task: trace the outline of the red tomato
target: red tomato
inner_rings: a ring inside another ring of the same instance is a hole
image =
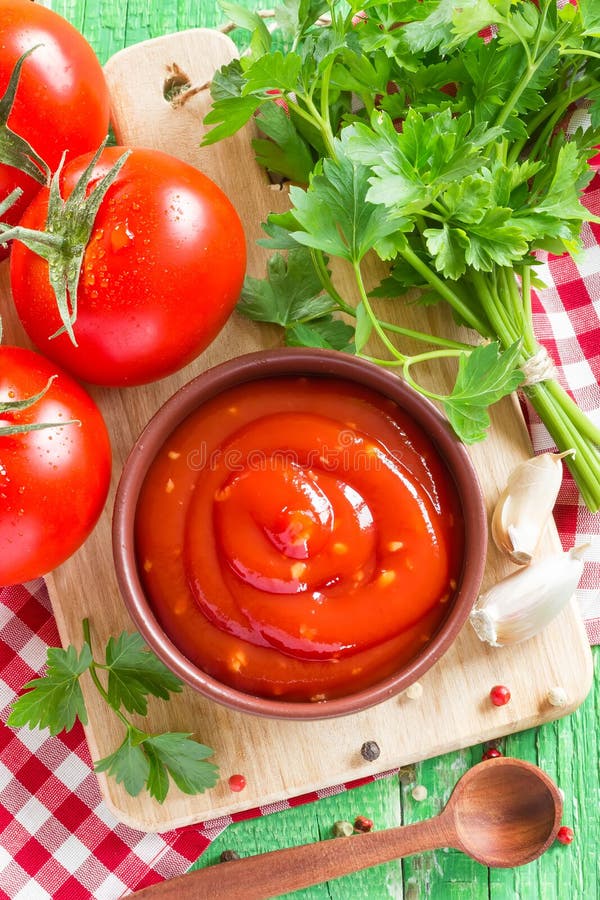
[[[0,585],[4,586],[29,580],[47,573],[66,560],[83,543],[97,521],[106,500],[111,470],[111,448],[105,424],[98,407],[84,390],[65,373],[36,353],[19,347],[0,346],[0,404],[22,400],[40,392],[53,375],[57,376],[42,399],[28,408],[20,411],[0,410]],[[8,426],[47,422],[66,422],[75,418],[79,423],[7,435],[1,431]]]
[[[72,25],[55,12],[29,0],[0,0],[0,96],[4,94],[16,62],[25,51],[39,45],[24,62],[14,104],[8,120],[10,129],[25,139],[52,170],[56,169],[65,150],[70,159],[99,147],[107,135],[109,119],[109,93],[100,64],[88,42]],[[19,186],[24,193],[18,202],[3,216],[3,220],[12,224],[18,222],[27,205],[40,187],[36,181],[13,167],[0,162],[0,201]],[[0,246],[0,259],[7,254]]]
[[[16,309],[28,334],[43,353],[86,382],[116,386],[143,384],[167,375],[191,362],[213,339],[228,319],[239,297],[245,272],[246,248],[242,224],[232,204],[217,185],[192,166],[158,150],[134,149],[101,203],[85,253],[77,299],[78,309],[74,332],[79,346],[74,346],[66,333],[49,339],[62,325],[49,279],[47,263],[16,241],[11,254],[11,283]],[[20,224],[33,229],[43,229],[46,217],[48,190],[42,189],[29,207]],[[68,196],[91,157],[86,154],[65,167],[62,184],[63,196]],[[106,173],[124,152],[124,148],[107,147],[93,173],[96,180]]]

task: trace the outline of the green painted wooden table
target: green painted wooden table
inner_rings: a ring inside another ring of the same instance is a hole
[[[575,714],[547,725],[508,737],[497,744],[503,753],[534,762],[550,774],[565,793],[564,823],[575,829],[575,842],[568,847],[557,843],[538,861],[516,870],[489,870],[453,851],[439,851],[392,863],[293,894],[300,900],[355,897],[454,900],[459,898],[505,900],[560,900],[599,897],[600,870],[598,850],[600,796],[599,749],[600,704],[595,684],[587,699]],[[373,819],[376,830],[414,821],[439,813],[458,777],[481,758],[481,745],[422,763],[396,775],[295,809],[231,825],[199,860],[198,867],[216,863],[225,848],[247,855],[287,846],[330,838],[335,820],[353,820],[359,813]],[[226,20],[214,0],[46,0],[45,4],[70,20],[88,39],[102,62],[127,45],[189,27],[221,25]],[[428,799],[417,803],[410,792],[417,783],[427,787]],[[270,6],[269,1],[237,0],[255,8]],[[244,34],[233,37],[242,44]]]

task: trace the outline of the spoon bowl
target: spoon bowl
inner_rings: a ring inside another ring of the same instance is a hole
[[[430,819],[405,826],[285,849],[231,861],[223,865],[209,867],[142,890],[135,896],[155,900],[244,900],[260,900],[296,890],[412,854],[444,847],[459,849],[486,866],[510,868],[527,864],[543,854],[555,839],[562,815],[562,798],[559,789],[541,769],[527,762],[510,758],[500,757],[478,763],[460,779],[442,813]]]
[[[499,758],[481,763],[469,770],[458,783],[444,812],[453,816],[453,825],[458,841],[457,847],[479,862],[490,867],[513,867],[527,864],[541,855],[555,838],[562,812],[562,800],[557,787],[545,773],[533,765],[510,758]]]

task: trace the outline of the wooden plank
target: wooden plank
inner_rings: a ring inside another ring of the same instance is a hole
[[[150,728],[194,729],[201,740],[214,748],[224,779],[213,791],[194,799],[175,793],[162,808],[145,796],[133,800],[114,782],[103,777],[100,784],[108,804],[120,819],[145,830],[159,830],[274,801],[340,781],[346,781],[533,725],[574,709],[586,695],[591,679],[590,653],[579,617],[571,605],[544,634],[522,646],[498,651],[482,645],[467,626],[450,652],[423,680],[423,700],[394,699],[368,712],[332,723],[263,721],[219,708],[189,691],[169,704],[152,704]],[[204,93],[176,112],[161,96],[166,66],[176,61],[195,84],[208,80],[216,67],[235,52],[232,43],[216,32],[194,31],[158,39],[130,48],[110,60],[106,69],[112,92],[117,133],[123,141],[166,149],[199,166],[226,190],[241,214],[249,239],[249,272],[261,275],[265,260],[264,251],[255,244],[261,221],[276,203],[285,204],[284,194],[272,191],[252,158],[247,132],[213,148],[199,149],[201,121],[209,99]],[[62,641],[79,643],[81,617],[89,614],[100,642],[130,624],[116,587],[110,552],[110,502],[94,534],[81,551],[48,580]],[[205,368],[229,356],[272,344],[279,339],[275,332],[234,317],[218,340],[197,362],[178,375],[150,387],[119,391],[97,390],[93,392],[106,415],[115,447],[114,489],[122,461],[147,418],[174,389]],[[526,430],[513,402],[507,399],[494,410],[492,437],[472,452],[491,507],[511,467],[531,453]],[[120,732],[90,691],[85,693],[91,711],[88,738],[94,759],[111,751],[121,739]],[[452,329],[449,320],[438,310],[401,309],[402,321],[410,327]],[[501,680],[511,685],[514,700],[500,710],[485,702],[488,687]],[[547,688],[561,682],[569,696],[569,705],[561,711],[544,703]],[[357,752],[363,739],[378,739],[383,753],[374,765],[364,763]],[[243,795],[232,795],[225,784],[228,774],[243,771],[249,783]],[[491,549],[486,576],[488,583],[509,570],[509,566]],[[429,381],[443,391],[449,386],[450,372],[440,367],[429,373]],[[351,278],[339,271],[343,292],[353,294]],[[544,552],[557,547],[556,531],[549,531]]]

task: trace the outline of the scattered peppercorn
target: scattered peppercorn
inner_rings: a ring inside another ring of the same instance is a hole
[[[424,800],[427,798],[428,794],[427,788],[423,785],[417,785],[412,791],[412,796],[415,801],[419,802]]]
[[[405,694],[408,699],[415,700],[420,699],[423,693],[423,687],[419,682],[415,682],[406,689]]]
[[[243,775],[239,774],[235,774],[229,777],[228,782],[230,790],[234,792],[241,792],[246,786],[246,779]]]
[[[574,839],[574,831],[570,827],[566,826],[561,826],[558,831],[557,835],[557,839],[561,844],[567,845],[571,843]]]
[[[360,751],[363,758],[367,761],[373,761],[377,759],[380,755],[380,748],[378,744],[374,741],[370,740],[363,743]]]
[[[241,858],[240,856],[235,850],[229,849],[223,851],[220,855],[220,862],[226,862]]]
[[[374,824],[372,820],[364,816],[357,816],[354,822],[354,830],[357,832],[364,832],[362,833],[370,832],[373,828]]]
[[[550,688],[546,696],[547,702],[551,705],[557,707],[564,707],[567,702],[567,695],[565,689],[559,686],[555,686]]]
[[[341,820],[334,823],[332,830],[335,837],[348,837],[354,833],[354,827],[350,822]]]
[[[407,765],[409,766],[400,767],[398,773],[399,780],[403,784],[408,784],[416,780],[416,767],[413,765]]]
[[[487,760],[495,758],[501,757],[502,755],[501,751],[497,748],[492,746],[487,749],[482,755],[482,760]]]
[[[507,704],[511,698],[510,690],[505,685],[495,685],[490,691],[490,699],[495,706],[502,706]]]

